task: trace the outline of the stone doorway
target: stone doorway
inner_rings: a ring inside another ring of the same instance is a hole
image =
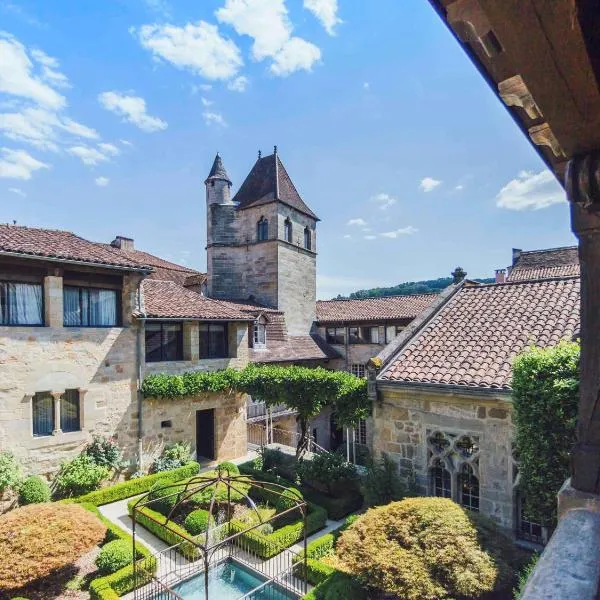
[[[215,409],[208,409],[206,410],[196,410],[196,455],[198,460],[202,459],[215,460]]]

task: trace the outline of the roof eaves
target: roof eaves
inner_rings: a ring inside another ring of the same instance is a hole
[[[460,393],[465,395],[482,396],[480,395],[491,396],[501,396],[505,398],[512,394],[512,388],[503,388],[487,386],[478,386],[440,383],[408,381],[385,379],[377,379],[377,388],[381,390],[390,389],[398,389],[399,387],[421,391],[425,390],[452,394]]]

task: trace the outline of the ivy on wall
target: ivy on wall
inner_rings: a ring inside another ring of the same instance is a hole
[[[570,455],[576,436],[576,425],[579,394],[579,361],[580,349],[578,343],[562,342],[558,346],[542,349],[534,347],[527,349],[515,359],[513,366],[513,387],[514,419],[516,427],[516,448],[520,474],[520,492],[525,503],[525,512],[528,518],[545,526],[554,527],[556,523],[556,496],[561,486],[570,474]]]
[[[181,397],[194,396],[208,392],[240,392],[249,394],[256,400],[263,400],[269,407],[282,403],[297,412],[301,435],[297,450],[298,454],[304,453],[308,444],[308,423],[326,407],[332,407],[338,426],[353,426],[370,414],[370,404],[367,393],[367,381],[344,371],[332,371],[318,367],[251,365],[242,370],[228,369],[212,372],[189,372],[182,375],[156,374],[145,377],[142,386],[143,397],[175,399]]]

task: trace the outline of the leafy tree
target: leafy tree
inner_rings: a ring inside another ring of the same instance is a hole
[[[14,456],[11,452],[5,451],[7,452],[0,452],[0,496],[6,489],[13,488],[17,488],[22,479],[22,474],[21,469]]]
[[[54,481],[58,495],[63,497],[76,496],[84,494],[97,489],[103,480],[107,478],[109,474],[109,470],[106,466],[97,465],[93,459],[86,454],[81,454],[71,460],[62,462],[58,473]]]
[[[532,346],[516,358],[513,365],[513,389],[514,419],[516,427],[516,449],[520,473],[520,489],[523,496],[527,516],[534,521],[552,528],[556,523],[556,495],[570,472],[570,453],[576,438],[576,424],[579,393],[579,344],[562,341],[558,346],[542,349]]]

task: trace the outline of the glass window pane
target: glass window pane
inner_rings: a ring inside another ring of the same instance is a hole
[[[54,399],[51,394],[47,393],[36,393],[32,400],[33,436],[46,436],[51,435],[55,428],[54,423]]]
[[[211,324],[209,327],[209,355],[213,358],[221,358],[226,357],[227,352],[226,349],[226,330],[224,325],[220,324]]]
[[[209,343],[208,324],[200,324],[199,329],[199,354],[200,358],[209,358]]]
[[[104,290],[91,288],[87,291],[89,295],[89,326],[114,326],[117,324],[116,313],[116,290]]]
[[[75,389],[70,390],[66,390],[60,401],[60,418],[61,424],[60,428],[64,432],[80,431],[80,404],[79,391]]]
[[[81,316],[80,293],[79,288],[73,287],[65,286],[63,290],[63,317],[65,326],[81,326]]]
[[[157,362],[162,360],[162,329],[160,324],[156,323],[147,323],[145,329],[145,342],[146,362]]]
[[[35,284],[12,282],[0,282],[0,324],[7,325],[43,325],[43,290],[41,284]]]
[[[360,343],[359,328],[357,327],[350,327],[349,330],[349,343],[352,344],[356,344]]]
[[[182,360],[182,326],[179,322],[174,324],[163,324],[163,360],[167,361]]]

